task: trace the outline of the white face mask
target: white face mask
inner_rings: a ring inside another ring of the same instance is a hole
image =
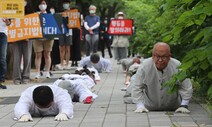
[[[42,112],[46,112],[50,110],[49,109],[51,108],[51,106],[47,108],[41,108],[36,105],[37,109]]]
[[[63,4],[63,8],[65,9],[69,9],[69,4]]]
[[[124,17],[123,16],[119,16],[118,19],[124,19]]]
[[[89,10],[90,15],[91,14],[95,14],[97,12],[94,10]]]
[[[50,9],[50,13],[53,14],[55,13],[55,10],[54,9]]]
[[[47,5],[45,4],[41,4],[40,3],[39,8],[41,11],[45,11],[47,7]]]

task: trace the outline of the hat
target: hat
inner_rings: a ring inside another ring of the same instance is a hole
[[[124,15],[124,13],[122,12],[118,12],[117,16],[118,15]]]

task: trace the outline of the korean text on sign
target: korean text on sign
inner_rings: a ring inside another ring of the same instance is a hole
[[[43,37],[41,27],[39,16],[37,13],[33,13],[35,14],[31,14],[27,15],[23,18],[22,19],[18,18],[14,19],[11,24],[8,28],[8,42],[14,42],[20,40],[28,39],[33,38],[41,38]]]
[[[110,21],[110,25],[108,31],[109,34],[116,35],[132,35],[133,33],[132,26],[133,28],[133,21],[130,19],[124,19],[122,20],[118,19],[116,20],[112,20]]]
[[[67,23],[69,29],[70,28],[80,28],[80,14],[78,10],[79,9],[73,9],[66,11],[62,13],[63,18],[64,17],[68,17],[68,25]]]
[[[0,0],[0,17],[15,18],[23,18],[24,16],[24,0]]]

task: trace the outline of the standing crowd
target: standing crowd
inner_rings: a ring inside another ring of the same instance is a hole
[[[71,66],[78,66],[78,60],[79,62],[79,67],[74,74],[65,74],[51,85],[45,86],[36,86],[30,87],[24,91],[14,109],[16,118],[20,121],[33,121],[32,116],[42,116],[55,115],[55,120],[61,121],[73,118],[73,106],[72,101],[82,102],[85,104],[91,104],[97,96],[96,94],[92,93],[90,89],[100,80],[98,73],[104,72],[108,73],[112,72],[111,61],[105,58],[104,50],[106,45],[110,58],[114,57],[118,64],[122,65],[124,73],[127,73],[124,84],[127,85],[124,100],[125,103],[132,103],[136,104],[136,108],[135,112],[138,113],[153,111],[170,110],[175,110],[176,112],[189,113],[188,105],[192,95],[192,85],[190,79],[186,79],[182,82],[178,82],[178,91],[172,94],[167,95],[168,88],[164,88],[162,84],[170,80],[173,75],[179,72],[178,66],[181,65],[179,61],[171,57],[171,50],[168,44],[163,42],[156,43],[153,48],[152,57],[144,59],[139,56],[132,59],[131,60],[127,59],[129,43],[129,35],[118,35],[110,36],[107,32],[109,19],[105,17],[103,23],[100,22],[100,17],[96,13],[96,6],[90,4],[89,9],[89,14],[85,18],[83,23],[85,31],[86,53],[86,57],[81,60],[81,48],[80,44],[82,29],[80,28],[68,28],[68,32],[57,38],[50,39],[48,38],[40,38],[32,41],[27,39],[12,43],[14,56],[13,77],[14,84],[27,84],[30,80],[31,60],[32,52],[34,49],[35,59],[35,67],[36,73],[35,78],[38,79],[42,76],[41,70],[45,70],[43,74],[46,78],[52,77],[50,72],[57,63],[57,69],[70,69]],[[7,36],[8,27],[11,23],[11,20],[7,18],[0,18],[0,89],[6,89],[6,87],[3,83],[5,79],[6,69]],[[47,4],[46,0],[40,0],[38,6],[39,10],[35,11],[32,9],[31,0],[25,0],[25,15],[36,12],[40,14],[50,13],[53,14],[58,13],[55,7]],[[67,12],[71,9],[70,4],[70,0],[63,0],[63,12]],[[118,12],[115,17],[117,19],[125,19],[126,15],[122,12]],[[68,21],[68,17],[64,14],[63,17],[64,27],[67,27]],[[97,53],[98,49],[98,43],[101,44],[101,49],[102,57]],[[16,65],[20,65],[23,61],[23,68]],[[110,50],[112,46],[114,53]],[[71,59],[72,64],[68,63]],[[99,43],[99,39],[103,42]],[[60,57],[55,58],[56,55]]]

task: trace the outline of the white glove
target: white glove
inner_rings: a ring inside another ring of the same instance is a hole
[[[138,108],[133,112],[140,113],[145,113],[146,111],[146,113],[150,111],[144,107],[142,108]]]
[[[187,108],[183,107],[179,107],[175,112],[187,113],[191,113],[190,112]]]
[[[136,104],[137,109],[133,112],[140,113],[145,113],[146,111],[146,113],[150,111],[146,108],[145,107],[143,103],[141,102],[139,103]]]
[[[64,113],[59,113],[56,117],[55,115],[55,120],[58,121],[67,121],[68,119],[67,115]]]
[[[23,114],[25,115],[22,115],[20,119],[17,121],[25,122],[29,121],[33,121],[32,117],[29,115]]]

